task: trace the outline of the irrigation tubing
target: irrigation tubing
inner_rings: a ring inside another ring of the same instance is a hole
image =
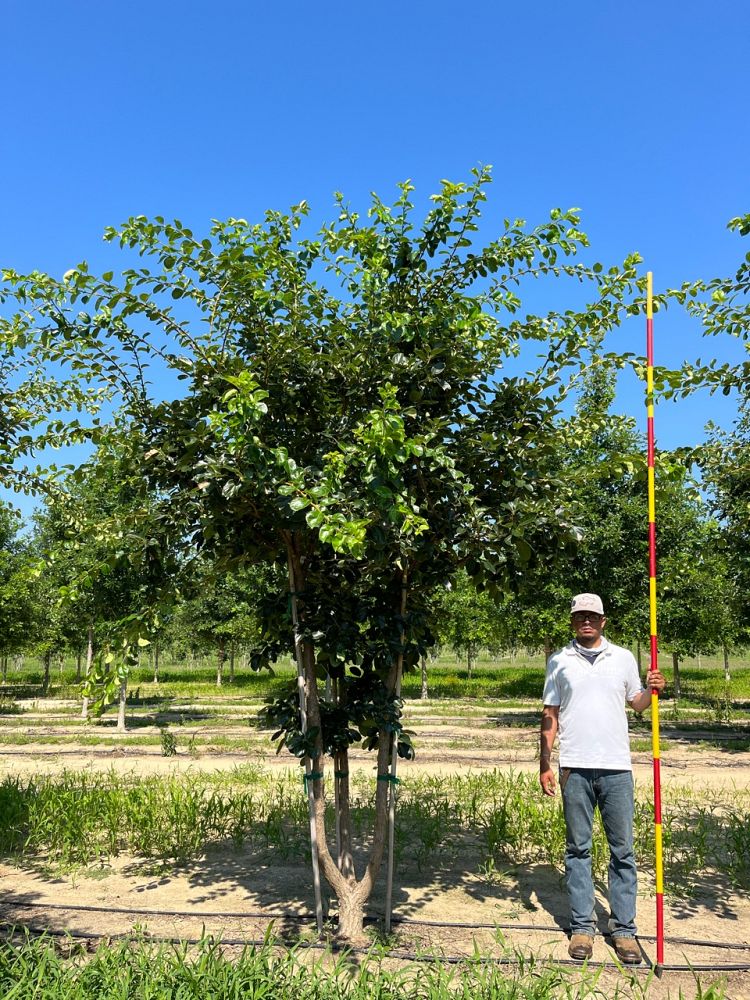
[[[56,930],[7,923],[0,926],[12,934],[20,929],[26,933],[41,938],[47,937],[76,940],[139,941],[156,944],[199,945],[206,937],[196,938],[152,935],[124,934],[102,934]],[[420,953],[395,950],[377,951],[380,957],[425,964],[502,966],[519,965],[528,961],[528,956],[429,955]],[[720,972],[741,972],[750,971],[750,963],[672,964],[655,964],[646,959],[640,966],[627,966],[627,971]],[[588,961],[584,963],[571,959],[549,959],[557,966],[599,968],[622,969],[621,964],[613,961]],[[270,943],[264,938],[220,938],[218,944],[233,947],[264,947]],[[299,942],[295,948],[325,951],[333,950],[329,944],[314,942]],[[367,955],[372,952],[371,948],[346,947],[340,950],[347,953]]]
[[[79,904],[64,904],[37,902],[0,903],[0,909],[12,906],[16,909],[31,909],[35,908],[79,912],[89,912],[167,917],[258,919],[298,921],[307,921],[315,919],[315,914],[286,911],[206,911],[141,908],[107,907]],[[394,916],[391,921],[396,924],[442,928],[502,930],[519,930],[544,933],[568,933],[571,928],[554,925],[450,921],[442,921]],[[750,942],[720,942],[680,937],[669,937],[670,944],[731,950],[750,950]],[[638,934],[638,941],[656,941],[656,935]],[[364,918],[367,923],[378,923],[380,918],[374,916]]]

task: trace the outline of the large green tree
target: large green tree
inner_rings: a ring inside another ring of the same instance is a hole
[[[536,228],[508,219],[497,239],[474,246],[489,172],[480,169],[470,184],[443,183],[424,219],[417,220],[407,183],[393,207],[374,197],[367,219],[338,199],[337,220],[309,239],[300,233],[308,207],[299,204],[287,216],[271,211],[258,226],[235,219],[215,224],[202,240],[180,223],[137,217],[106,237],[153,260],[153,265],[95,277],[82,264],[61,281],[5,272],[12,294],[33,307],[18,314],[12,330],[62,363],[73,354],[92,384],[116,385],[128,415],[132,462],[171,511],[169,528],[175,540],[219,566],[257,560],[284,567],[290,583],[266,617],[267,657],[287,649],[293,632],[303,698],[298,710],[289,695],[270,710],[289,749],[305,762],[320,865],[339,902],[339,934],[353,941],[362,935],[363,910],[382,862],[397,756],[414,752],[401,724],[400,679],[432,641],[427,615],[429,597],[460,569],[492,590],[516,587],[528,569],[555,559],[571,541],[568,481],[559,474],[559,406],[587,359],[590,342],[618,324],[624,310],[637,310],[635,258],[609,270],[575,261],[586,241],[575,213],[556,210]],[[355,871],[349,814],[348,749],[358,743],[376,753],[375,821],[364,871]],[[569,278],[585,284],[577,305],[539,315],[523,308],[521,299],[535,280]],[[331,857],[325,824],[326,758],[332,758],[341,846],[339,859]],[[154,399],[149,384],[150,370],[167,368],[184,382],[176,399]],[[518,352],[529,355],[529,372],[519,374]],[[332,695],[324,698],[321,684],[328,678]]]

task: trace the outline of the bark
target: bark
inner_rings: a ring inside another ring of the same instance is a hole
[[[729,663],[729,656],[727,646],[723,646],[724,675],[725,683],[729,684],[731,681],[731,677]]]
[[[545,636],[544,643],[544,653],[545,663],[548,661],[553,652],[553,647],[552,642],[550,636]]]
[[[153,648],[153,670],[154,668],[153,683],[159,683],[159,667],[160,649],[158,640],[155,640]]]
[[[2,661],[2,684],[5,685],[7,681],[8,659],[8,655],[3,653],[1,663]]]
[[[121,682],[120,687],[118,709],[117,732],[126,732],[126,710],[127,688],[127,678],[124,678]]]
[[[421,692],[420,696],[422,701],[428,699],[428,686],[427,663],[427,657],[423,656],[421,659]]]
[[[84,678],[88,679],[93,661],[94,650],[93,627],[93,622],[88,625],[87,645],[86,654],[85,673]],[[81,718],[85,720],[88,718],[88,704],[89,700],[87,695],[84,695],[83,700]]]
[[[50,683],[51,652],[46,652],[43,657],[43,675],[42,690],[45,695],[49,692]]]
[[[79,647],[76,652],[76,671],[75,682],[80,684],[82,676],[82,664],[83,656],[81,648]]]
[[[476,650],[473,644],[469,644],[467,651],[467,679],[470,680],[472,676],[472,672],[476,656]]]
[[[638,666],[639,676],[642,674],[642,649],[640,640],[637,640],[636,645],[636,657]]]
[[[217,658],[217,664],[216,687],[222,687],[223,667],[226,656],[225,649],[224,640],[219,640]]]
[[[375,796],[375,816],[369,860],[361,879],[357,880],[351,848],[351,824],[348,767],[348,754],[341,754],[340,766],[333,764],[339,773],[339,819],[341,831],[342,870],[331,854],[327,841],[325,818],[325,778],[316,778],[311,781],[314,821],[317,843],[317,856],[321,871],[336,897],[339,907],[338,938],[352,944],[366,942],[364,931],[364,907],[371,894],[384,857],[387,831],[390,780],[377,780]],[[315,650],[311,641],[301,641],[302,678],[307,729],[317,728],[319,733],[311,761],[311,773],[323,775],[325,767],[322,736],[320,732],[320,705],[315,665]],[[305,586],[304,565],[294,535],[286,536],[290,571],[290,584],[295,595],[303,594]],[[391,733],[381,732],[378,742],[376,775],[383,776],[390,774],[391,756],[393,742]],[[396,691],[402,660],[400,656],[392,667],[386,683],[391,694]]]
[[[356,875],[353,858],[351,813],[349,779],[349,758],[347,750],[334,756],[335,779],[337,792],[338,808],[338,832],[339,836],[338,865],[339,870],[345,879],[356,879]]]
[[[681,690],[679,666],[679,657],[677,653],[673,652],[672,655],[673,673],[674,697],[675,702],[680,698]]]
[[[235,676],[235,650],[234,643],[230,644],[229,661],[229,682],[234,684]]]

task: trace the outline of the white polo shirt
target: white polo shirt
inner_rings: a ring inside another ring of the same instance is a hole
[[[547,664],[543,701],[545,706],[559,706],[559,762],[561,767],[575,767],[599,769],[632,770],[627,718],[625,706],[643,690],[634,656],[627,650],[608,642],[592,665],[578,650],[574,641],[552,655]]]

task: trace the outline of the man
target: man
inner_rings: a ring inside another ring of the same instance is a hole
[[[666,682],[660,671],[649,671],[646,690],[641,686],[636,661],[630,652],[607,641],[603,634],[606,623],[602,601],[597,594],[584,593],[573,597],[571,609],[572,642],[549,658],[544,688],[540,754],[540,784],[545,795],[555,795],[556,779],[551,764],[553,745],[559,729],[559,774],[566,828],[565,874],[571,914],[570,956],[580,961],[592,957],[595,928],[591,853],[594,810],[598,806],[610,850],[609,877],[610,928],[619,960],[630,965],[642,961],[635,926],[637,879],[633,847],[634,799],[626,704],[640,713],[651,705],[651,687],[662,693]]]

